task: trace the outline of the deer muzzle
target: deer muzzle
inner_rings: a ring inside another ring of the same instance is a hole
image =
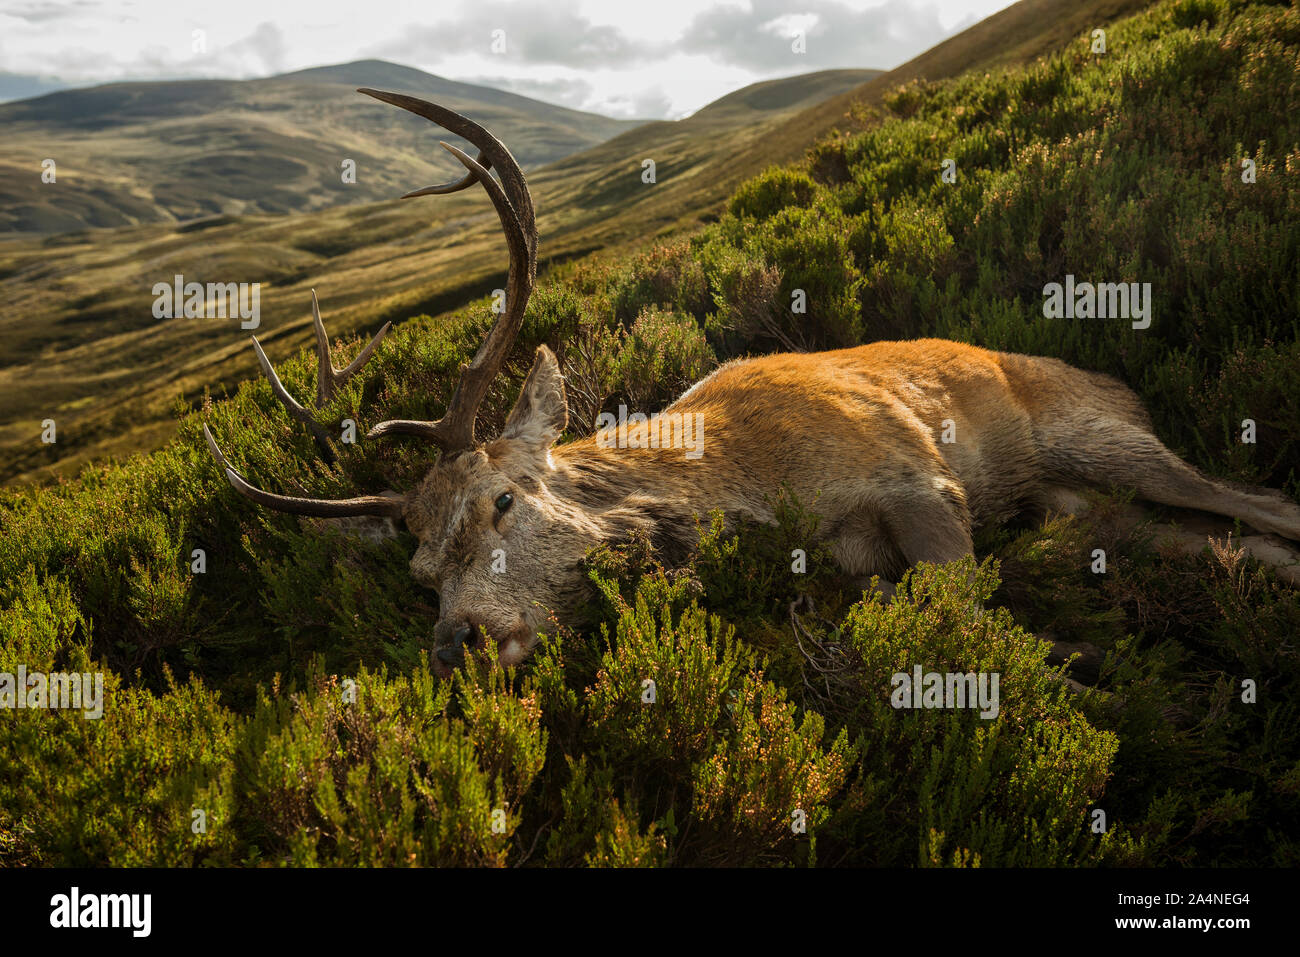
[[[480,639],[481,633],[477,625],[467,622],[440,622],[435,628],[435,658],[449,671],[463,664],[466,650],[474,648]]]

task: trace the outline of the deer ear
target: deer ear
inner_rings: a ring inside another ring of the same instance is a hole
[[[556,441],[567,425],[567,402],[563,379],[556,356],[544,345],[538,348],[533,366],[524,384],[519,397],[507,420],[501,438],[521,441],[541,452]]]

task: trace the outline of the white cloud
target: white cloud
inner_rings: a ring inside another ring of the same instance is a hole
[[[1009,4],[1007,0],[735,0],[703,4],[698,0],[654,0],[648,3],[610,3],[606,0],[463,0],[459,3],[395,2],[381,6],[348,0],[269,3],[253,0],[0,0],[0,72],[33,84],[53,81],[81,85],[125,79],[200,77],[246,78],[370,57],[389,59],[458,79],[495,78],[492,84],[553,102],[620,115],[681,116],[746,83],[826,68],[891,68],[955,31]],[[489,48],[492,28],[507,31],[507,54],[495,56]],[[807,53],[794,55],[788,38],[800,28],[807,33]],[[194,52],[191,37],[195,29],[206,31],[206,51]]]

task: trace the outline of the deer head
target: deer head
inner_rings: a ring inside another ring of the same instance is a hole
[[[499,216],[509,248],[510,262],[505,309],[460,377],[445,414],[437,421],[385,420],[368,431],[367,439],[406,434],[423,438],[441,449],[438,461],[415,488],[404,494],[389,493],[338,500],[299,498],[270,493],[253,485],[229,464],[205,423],[204,432],[210,449],[231,485],[241,494],[269,508],[296,514],[334,518],[372,516],[403,523],[420,541],[410,567],[415,580],[439,592],[440,616],[434,629],[435,667],[444,675],[463,660],[465,650],[495,639],[502,664],[514,664],[528,655],[549,609],[571,607],[584,581],[579,562],[586,549],[606,536],[600,520],[552,491],[554,466],[549,449],[566,427],[567,407],[563,381],[555,356],[543,345],[500,437],[483,445],[475,440],[475,420],[480,405],[509,352],[520,327],[536,271],[536,227],[532,201],[521,170],[505,146],[483,128],[463,116],[420,99],[363,88],[364,93],[431,120],[476,146],[477,159],[446,143],[441,143],[467,170],[461,180],[408,192],[403,198],[460,191],[477,182],[486,190]],[[314,291],[312,303],[319,358],[318,409],[366,362],[390,327],[386,324],[346,369],[335,369]],[[254,336],[257,358],[277,398],[294,418],[307,425],[326,458],[335,458],[325,433],[311,413],[288,394]]]

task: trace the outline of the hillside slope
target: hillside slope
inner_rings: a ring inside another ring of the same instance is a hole
[[[159,325],[149,314],[151,286],[178,273],[208,281],[262,281],[262,339],[274,358],[310,340],[309,289],[317,288],[336,335],[375,330],[383,321],[444,312],[501,285],[505,261],[495,215],[481,196],[464,194],[401,203],[394,201],[272,218],[247,216],[196,224],[192,229],[131,229],[0,243],[0,294],[15,307],[0,325],[0,481],[30,481],[73,472],[94,456],[156,447],[169,434],[171,402],[180,393],[192,402],[205,387],[220,388],[257,373],[245,336],[235,323]],[[755,84],[675,123],[647,123],[528,175],[538,212],[541,267],[597,252],[607,254],[698,227],[715,216],[737,184],[768,166],[802,156],[812,142],[837,126],[853,126],[847,113],[854,104],[871,106],[901,82],[921,76],[934,80],[1002,63],[1025,62],[1056,48],[1071,25],[1079,35],[1145,5],[1143,0],[1022,0],[889,73],[834,71]],[[56,413],[67,427],[57,445],[35,444],[41,421]],[[361,102],[368,122],[393,109],[348,91],[345,97]],[[424,156],[441,133],[416,127]],[[656,183],[642,183],[642,163],[656,160]],[[395,184],[391,196],[432,180],[418,177]],[[51,384],[43,393],[29,389],[34,378]]]
[[[251,80],[206,80],[120,83],[60,92],[0,106],[0,128],[5,130],[6,150],[0,165],[0,233],[61,232],[85,228],[186,220],[207,215],[298,212],[386,199],[415,183],[433,182],[455,173],[456,164],[430,141],[419,120],[396,111],[377,111],[352,92],[360,86],[409,91],[481,118],[511,142],[523,167],[533,168],[586,148],[638,124],[556,106],[491,88],[456,82],[385,61],[367,60]],[[45,157],[58,163],[57,185],[41,184],[39,176]],[[342,160],[353,159],[357,168],[356,183],[342,182]]]
[[[817,140],[844,122],[846,116],[857,105],[878,105],[886,94],[898,86],[919,79],[936,81],[974,70],[987,70],[1029,63],[1079,37],[1151,5],[1152,0],[1088,0],[1082,3],[1057,0],[1022,0],[928,50],[907,63],[849,91],[807,109],[774,130],[769,142],[763,145],[762,164],[788,162],[802,156],[803,144]]]
[[[166,228],[153,225],[0,242],[0,295],[9,307],[0,321],[0,479],[48,477],[47,464],[69,473],[94,455],[156,447],[169,434],[171,401],[253,375],[256,369],[246,334],[235,322],[157,321],[151,314],[153,284],[180,274],[194,280],[261,282],[262,325],[256,332],[274,356],[300,345],[309,328],[310,288],[317,288],[332,331],[341,335],[422,312],[443,312],[498,285],[505,263],[498,221],[479,190],[447,196],[346,207],[275,217],[222,217]],[[713,160],[762,139],[766,130],[817,99],[857,85],[875,72],[844,70],[768,81],[730,95],[683,121],[644,124],[580,154],[528,174],[539,216],[542,264],[649,237],[655,231],[697,221],[703,203],[725,195],[719,182],[700,183],[705,197],[675,191]],[[363,127],[378,127],[403,113],[350,90],[339,94],[364,117]],[[60,440],[54,445],[34,444],[41,420],[53,416],[60,424]],[[444,132],[418,119],[420,148],[431,155]],[[390,196],[429,182],[436,176],[409,170],[407,180],[393,183]],[[657,161],[657,184],[642,183],[642,161]],[[672,188],[671,204],[660,203],[661,191]]]

